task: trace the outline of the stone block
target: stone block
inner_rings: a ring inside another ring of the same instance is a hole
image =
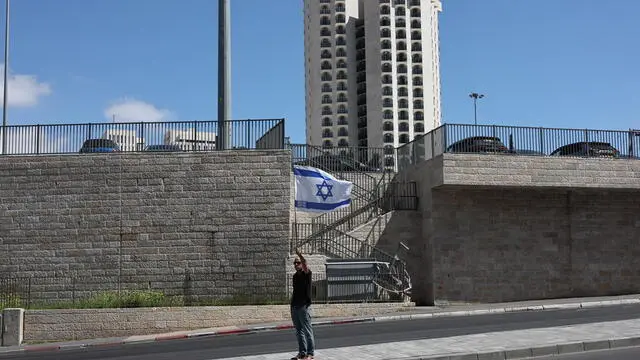
[[[610,342],[607,340],[604,340],[600,341],[588,341],[583,343],[584,347],[584,351],[586,351],[603,350],[610,349]]]
[[[506,360],[525,359],[533,356],[532,351],[532,349],[517,349],[513,350],[506,350],[504,351]]]
[[[18,308],[5,308],[2,313],[2,346],[16,346],[21,345],[23,341],[24,325],[24,309]]]
[[[611,349],[623,347],[635,347],[640,346],[640,337],[636,337],[634,338],[618,339],[614,339],[610,340],[610,347]]]
[[[393,217],[386,227],[379,243],[400,238],[406,239],[412,252],[407,259],[413,282],[414,298],[425,304],[438,300],[485,302],[502,302],[546,298],[597,296],[640,292],[640,267],[634,260],[640,252],[636,239],[640,238],[637,217],[640,205],[635,199],[640,195],[640,161],[605,159],[584,159],[540,157],[512,157],[472,154],[445,154],[409,168],[397,175],[397,179],[417,182],[421,209],[413,221]]]
[[[495,352],[481,353],[477,354],[477,359],[480,360],[505,360],[505,352],[501,351],[497,351]]]
[[[87,154],[79,155],[0,158],[0,181],[9,185],[0,187],[0,239],[0,275],[40,278],[49,278],[52,283],[60,283],[65,278],[75,277],[77,281],[63,290],[31,291],[37,298],[62,300],[74,293],[91,291],[95,285],[89,281],[89,275],[106,276],[102,290],[115,290],[117,285],[143,289],[163,290],[163,286],[183,282],[185,272],[209,277],[212,284],[224,279],[220,269],[222,261],[228,261],[227,272],[250,273],[249,269],[258,265],[261,272],[273,274],[273,279],[280,279],[279,285],[267,288],[275,294],[286,292],[282,259],[288,252],[289,201],[291,197],[290,151],[271,151],[225,152],[177,154]],[[215,297],[227,292],[210,287],[199,292]],[[257,279],[248,279],[242,288],[261,286]]]

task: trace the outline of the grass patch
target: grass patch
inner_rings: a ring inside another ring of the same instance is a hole
[[[107,291],[98,293],[91,297],[74,301],[60,302],[40,304],[33,304],[28,308],[33,309],[93,309],[116,308],[131,308],[154,307],[168,307],[183,306],[184,303],[180,297],[167,297],[162,292],[152,291]]]
[[[21,299],[16,297],[13,297],[9,299],[0,299],[0,312],[7,308],[21,308],[23,307],[23,303]]]
[[[166,296],[163,292],[146,290],[148,291],[107,291],[98,293],[88,298],[74,301],[69,301],[46,303],[33,303],[28,309],[39,309],[43,310],[56,309],[94,309],[119,308],[173,307],[208,306],[231,306],[254,305],[279,305],[288,304],[288,299],[282,298],[265,297],[246,295],[242,295],[225,298],[190,300],[186,300],[184,296]],[[18,307],[23,305],[20,303]]]

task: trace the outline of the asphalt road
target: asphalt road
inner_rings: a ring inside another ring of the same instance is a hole
[[[353,324],[337,326],[315,327],[317,349],[385,343],[391,342],[446,337],[501,331],[560,326],[640,318],[640,305],[630,305],[587,309],[513,313],[463,317],[436,318],[421,320]],[[10,359],[31,360],[36,359],[89,360],[206,360],[284,352],[290,351],[294,354],[297,347],[294,334],[291,330],[242,335],[191,339],[135,344],[113,347],[6,355],[0,355],[0,360]]]
[[[636,360],[640,359],[640,347],[634,347],[632,348],[625,348],[603,351],[599,351],[587,352],[569,355],[535,358],[535,360]]]

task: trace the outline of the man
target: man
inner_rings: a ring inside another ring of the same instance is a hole
[[[299,348],[297,356],[292,358],[292,360],[301,359],[313,359],[315,342],[311,322],[310,308],[311,302],[312,272],[307,266],[306,260],[299,250],[296,250],[296,256],[294,261],[294,265],[296,272],[293,276],[293,292],[291,300],[291,318],[296,331],[296,335]]]

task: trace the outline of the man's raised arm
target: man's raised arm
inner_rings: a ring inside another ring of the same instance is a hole
[[[296,249],[296,254],[300,260],[302,268],[302,270],[306,273],[310,272],[309,271],[306,260],[299,249]]]

